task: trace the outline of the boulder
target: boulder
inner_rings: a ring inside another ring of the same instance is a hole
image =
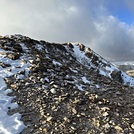
[[[116,81],[121,82],[119,83],[123,83],[122,74],[122,72],[120,71],[115,71],[117,70],[113,71],[111,74],[111,77]]]

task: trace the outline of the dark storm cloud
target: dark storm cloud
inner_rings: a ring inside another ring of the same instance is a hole
[[[1,35],[10,34],[20,33],[31,37],[37,39],[42,39],[53,42],[80,42],[85,44],[85,45],[90,47],[101,55],[108,59],[113,60],[133,60],[134,54],[133,52],[134,48],[133,43],[134,45],[134,29],[133,25],[130,26],[122,22],[117,18],[113,16],[111,11],[108,9],[117,10],[120,6],[122,2],[121,0],[117,1],[113,0],[114,1],[108,0],[73,0],[69,1],[65,0],[26,0],[28,1],[20,0],[2,0],[0,6],[0,15],[1,19],[0,24],[0,31]],[[133,10],[129,5],[127,0],[123,0],[123,6],[125,6],[129,9]]]

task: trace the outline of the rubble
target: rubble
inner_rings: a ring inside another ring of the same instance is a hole
[[[106,62],[100,60],[100,58],[96,55],[88,48],[85,55],[87,59],[93,57],[93,59],[89,59],[90,61],[90,65],[86,66],[76,59],[76,57],[72,54],[74,46],[70,43],[62,44],[49,43],[44,41],[37,41],[24,36],[18,35],[20,36],[2,37],[0,39],[0,48],[5,50],[4,52],[9,59],[15,60],[19,59],[22,55],[26,55],[24,61],[29,62],[30,66],[28,75],[25,71],[18,72],[17,74],[5,79],[9,89],[10,88],[14,91],[8,94],[10,96],[16,96],[13,101],[18,103],[19,107],[12,109],[8,109],[8,114],[11,115],[17,112],[19,112],[22,116],[21,120],[23,121],[26,127],[20,134],[89,134],[107,133],[118,134],[122,133],[126,134],[130,134],[134,133],[134,91],[133,87],[126,86],[122,84],[123,82],[118,78],[113,79],[98,73],[97,69],[99,68],[100,64],[106,65]],[[86,49],[84,45],[80,43],[79,47],[82,52]],[[7,68],[11,65],[1,63],[0,66]],[[22,45],[24,43],[29,50],[23,48]],[[7,54],[9,49],[13,54]],[[81,86],[82,90],[79,90],[78,86]],[[92,66],[92,69],[91,69],[87,66]],[[25,77],[20,77],[21,74]],[[117,75],[114,73],[114,77]],[[85,83],[83,79],[87,81]],[[17,52],[19,55],[16,56]],[[98,68],[94,67],[98,66]]]

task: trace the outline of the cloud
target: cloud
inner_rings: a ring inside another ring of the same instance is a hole
[[[93,39],[92,42],[92,47],[98,51],[99,53],[105,57],[106,57],[111,60],[133,60],[133,56],[134,56],[133,52],[131,51],[134,47],[133,48],[134,39],[132,35],[134,29],[131,27],[129,28],[126,24],[121,22],[116,18],[112,16],[109,16],[104,19],[102,19],[99,21],[95,22],[96,29],[98,30],[98,36]],[[100,45],[95,45],[98,44]]]
[[[121,0],[117,1],[113,0],[112,2],[109,0],[74,0],[70,1],[64,0],[44,0],[46,1],[40,0],[29,0],[25,1],[21,0],[13,0],[11,1],[7,0],[3,0],[0,5],[0,15],[1,19],[0,24],[0,35],[14,34],[18,33],[29,36],[36,39],[41,39],[52,42],[80,42],[91,48],[107,59],[114,60],[133,60],[134,55],[133,52],[134,36],[133,38],[134,28],[133,24],[130,26],[122,22],[112,14],[111,8],[117,10],[121,4],[120,5]],[[123,6],[130,8],[126,0],[123,1]]]
[[[134,8],[133,4],[134,6],[134,1],[132,0],[125,0],[125,3],[129,10],[131,10],[134,15]]]

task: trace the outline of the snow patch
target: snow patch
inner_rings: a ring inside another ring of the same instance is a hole
[[[79,90],[84,91],[82,87],[82,85],[80,85],[76,84],[76,85]]]
[[[70,69],[71,71],[75,73],[78,73],[78,71],[71,68]]]
[[[46,77],[44,80],[48,82],[50,82],[48,78]]]
[[[90,85],[90,83],[89,79],[88,81],[86,77],[81,77],[83,82],[86,84],[89,83]]]
[[[96,87],[97,89],[100,88],[100,85],[97,84]]]
[[[24,71],[24,69],[27,74],[29,71],[28,67],[30,66],[30,63],[25,63],[21,61],[26,58],[23,55],[20,59],[16,60],[12,60],[8,58],[5,57],[1,52],[6,52],[1,49],[0,48],[0,62],[3,62],[11,65],[10,67],[4,68],[0,67],[0,134],[19,134],[25,127],[22,121],[20,121],[21,115],[18,113],[16,113],[11,116],[10,117],[7,113],[9,108],[12,109],[19,107],[17,103],[11,103],[11,102],[14,97],[11,97],[7,95],[9,92],[13,92],[12,91],[11,89],[7,89],[7,86],[4,80],[3,79],[7,77],[9,77],[15,74],[16,74],[18,79],[20,79],[24,78],[24,75],[17,75],[18,70],[19,71]],[[22,49],[28,50],[23,44],[20,45],[24,48]]]
[[[62,66],[62,64],[61,63],[54,60],[52,61],[54,65]]]
[[[125,84],[129,85],[133,87],[134,87],[134,78],[131,77],[126,74],[127,73],[122,72],[122,76],[124,83]]]
[[[39,50],[40,51],[44,50],[44,47],[42,45],[38,44],[36,44],[35,48]]]

